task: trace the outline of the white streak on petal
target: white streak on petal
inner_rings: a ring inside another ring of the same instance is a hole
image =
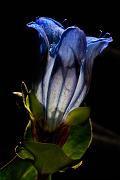
[[[37,90],[36,95],[37,98],[40,103],[43,104],[43,102],[42,98],[43,100],[42,95],[42,82],[40,82],[40,83]]]
[[[84,75],[83,66],[81,66],[80,71],[80,73],[77,85],[73,96],[68,107],[67,108],[65,112],[65,115],[64,116],[72,109],[76,101],[82,92],[84,83],[85,83],[84,80]]]
[[[87,44],[87,45],[93,42],[98,40],[98,38],[94,37],[87,36],[86,38]]]
[[[56,106],[57,106],[60,94],[62,85],[63,83],[63,76],[61,68],[58,69],[58,70],[54,75],[50,83],[50,85],[48,95],[48,102],[47,113],[47,117],[48,119],[53,118],[56,108]]]
[[[52,71],[54,64],[55,58],[53,58],[50,56],[49,55],[48,63],[46,68],[46,72],[43,80],[43,103],[45,107],[46,110],[47,104],[47,97],[48,93],[49,83],[51,76]]]
[[[72,68],[68,70],[65,81],[62,91],[59,102],[57,109],[57,112],[62,112],[64,115],[65,110],[67,107],[72,97],[76,86],[77,80],[76,73],[76,69],[74,68]],[[59,122],[59,118],[57,116],[55,116],[55,119],[57,119],[57,117]]]
[[[65,120],[67,116],[70,111],[74,110],[74,109],[79,107],[82,101],[83,101],[87,91],[87,86],[85,85],[81,93],[76,101],[68,113],[67,111],[66,114],[64,116],[64,120]]]
[[[87,85],[85,85],[82,91],[82,92],[75,103],[70,111],[74,109],[79,107],[82,102],[83,101],[87,91]]]

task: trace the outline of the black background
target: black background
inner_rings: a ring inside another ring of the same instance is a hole
[[[120,42],[119,19],[120,16],[118,3],[104,3],[97,1],[96,3],[88,2],[83,3],[79,2],[73,2],[65,3],[60,1],[45,3],[39,1],[39,3],[34,2],[30,5],[30,1],[26,6],[24,3],[22,5],[18,3],[8,4],[5,5],[1,16],[0,37],[1,48],[0,71],[0,104],[1,102],[0,111],[0,165],[1,167],[14,156],[14,149],[21,139],[22,140],[25,124],[26,126],[25,111],[17,106],[17,100],[12,93],[14,91],[19,91],[21,82],[23,80],[29,84],[34,74],[35,60],[38,56],[36,36],[31,37],[31,35],[26,28],[26,23],[34,20],[38,16],[45,16],[53,18],[62,23],[67,27],[73,25],[77,26],[84,30],[87,35],[92,36],[99,36],[101,29],[104,33],[109,32],[114,40],[106,50],[99,56],[95,60],[92,77],[91,87],[88,95],[86,99],[88,104],[91,106],[91,114],[92,122],[100,125],[112,131],[118,135],[120,135],[120,114],[119,116],[120,102]],[[109,179],[115,179],[120,178],[119,170],[120,154],[120,141],[116,140],[116,143],[97,140],[93,137],[93,142],[83,158],[84,159],[83,164],[79,169],[75,171],[70,169],[64,174],[55,173],[54,179]],[[93,132],[98,131],[93,128]],[[65,18],[67,21],[63,22]]]

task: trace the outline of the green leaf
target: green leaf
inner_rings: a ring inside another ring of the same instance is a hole
[[[90,114],[90,108],[88,107],[81,107],[77,108],[70,112],[67,117],[65,121],[67,124],[68,125],[75,125],[80,124],[87,120],[89,118]]]
[[[64,153],[60,147],[54,144],[33,142],[25,142],[25,148],[29,150],[33,155],[34,153],[35,159],[35,164],[34,164],[37,169],[38,169],[41,174],[51,174],[61,169],[62,169],[68,165],[72,162]]]
[[[70,134],[66,142],[63,147],[63,150],[66,155],[70,158],[74,160],[80,159],[86,151],[88,148],[91,142],[92,132],[91,128],[91,124],[90,120],[85,121],[84,123],[72,126],[71,125]]]
[[[15,157],[8,163],[10,164],[8,164],[0,170],[0,180],[36,180],[38,173],[36,169],[32,164],[30,161],[19,159],[21,158]]]

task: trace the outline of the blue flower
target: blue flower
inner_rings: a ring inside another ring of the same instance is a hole
[[[108,45],[112,41],[112,37],[107,38],[103,37],[102,38],[88,37],[85,35],[84,31],[75,26],[69,27],[66,29],[59,23],[52,19],[44,17],[41,17],[26,25],[30,28],[34,28],[37,32],[39,37],[40,43],[40,54],[42,58],[39,60],[46,62],[45,70],[43,71],[42,75],[39,79],[39,82],[33,83],[33,90],[37,99],[39,103],[43,105],[44,109],[44,113],[45,121],[47,122],[49,131],[53,131],[63,123],[64,123],[69,112],[70,112],[74,109],[79,107],[84,99],[89,89],[90,85],[91,76],[93,63],[96,56],[100,54]]]

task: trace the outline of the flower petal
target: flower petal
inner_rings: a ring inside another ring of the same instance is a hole
[[[50,44],[56,43],[55,44],[59,42],[57,41],[59,41],[64,30],[64,27],[58,22],[50,18],[42,17],[36,19],[36,23],[42,28],[43,28],[48,38]]]
[[[45,49],[49,50],[48,49],[49,44],[48,39],[44,30],[44,29],[41,28],[37,23],[33,22],[30,23],[29,24],[28,22],[27,27],[32,28],[36,30],[37,30],[40,42],[40,53],[43,53],[47,50]]]
[[[46,61],[48,54],[48,50],[49,44],[48,39],[44,31],[39,25],[34,22],[30,22],[32,23],[27,24],[27,27],[35,29],[37,31],[39,38],[40,45],[39,50],[40,57],[38,58],[40,58],[38,66],[40,67],[37,67],[39,72],[39,77],[37,77],[38,79],[37,81],[39,82],[33,82],[32,87],[36,93],[37,90],[40,92],[38,93],[37,94],[38,97],[37,97],[41,104],[42,103],[43,105],[43,101],[42,98],[43,100],[42,84],[40,79],[41,79],[44,73],[44,67],[46,63]],[[42,70],[41,68],[42,66]]]
[[[56,125],[60,122],[61,122],[63,115],[74,93],[77,83],[79,75],[82,58],[84,57],[85,53],[86,45],[86,41],[85,36],[83,31],[76,27],[71,27],[64,31],[64,32],[61,38],[61,40],[57,48],[57,54],[50,82],[48,94],[48,99],[47,118],[50,123],[51,128],[52,126],[56,127]]]
[[[79,107],[88,91],[90,84],[91,75],[92,69],[93,61],[98,54],[102,52],[103,49],[107,47],[108,43],[112,41],[112,38],[98,38],[90,37],[86,37],[87,43],[87,49],[86,54],[85,65],[84,63],[82,67],[81,65],[80,75],[76,89],[76,90],[72,99],[68,107],[64,116],[64,119],[67,116],[68,112],[78,107]]]
[[[63,119],[65,119],[68,113],[75,108],[79,107],[79,106],[81,103],[84,97],[84,95],[86,92],[85,78],[84,69],[84,60],[82,64],[81,64],[79,76],[76,88],[73,96],[69,104],[69,105],[66,110],[64,115]]]
[[[51,76],[54,64],[55,58],[53,58],[49,55],[48,54],[48,59],[47,64],[45,68],[45,72],[43,78],[42,78],[40,83],[39,84],[38,88],[37,89],[36,96],[39,102],[40,101],[41,103],[41,97],[42,99],[42,104],[44,105],[45,111],[46,111],[47,107],[47,102],[48,90]],[[46,115],[46,114],[45,112],[45,117]]]
[[[86,61],[86,79],[89,87],[91,76],[93,63],[96,56],[100,54],[108,45],[111,41],[112,43],[112,37],[106,38],[101,38],[87,37],[87,49],[86,56],[87,54]]]

